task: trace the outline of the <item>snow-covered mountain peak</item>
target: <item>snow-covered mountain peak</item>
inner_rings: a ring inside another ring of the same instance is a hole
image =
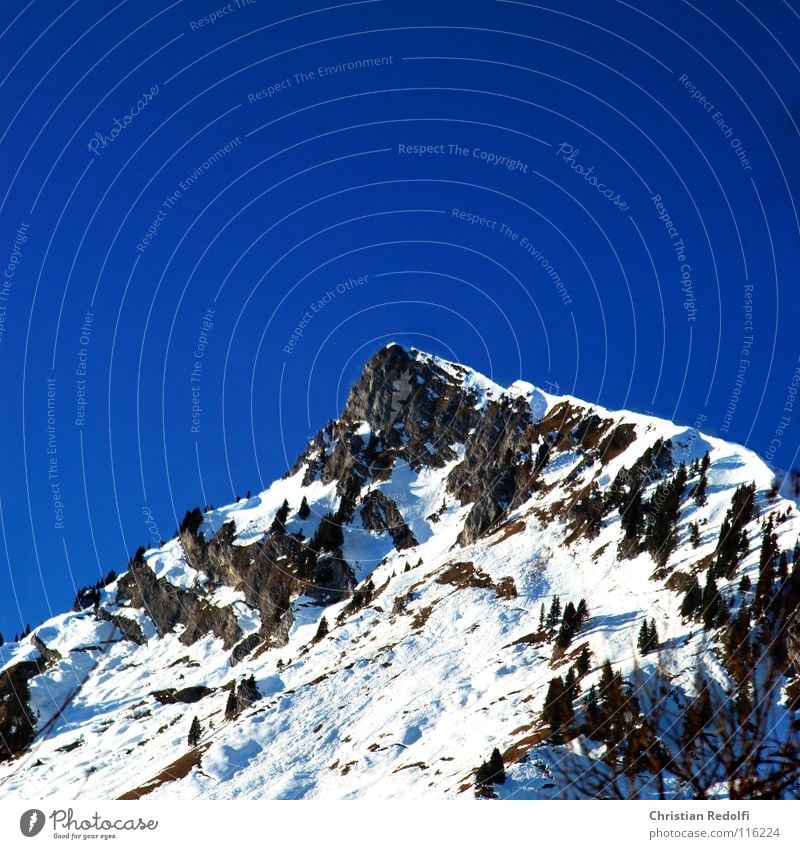
[[[497,746],[509,777],[500,795],[532,797],[577,794],[570,778],[608,760],[610,741],[589,722],[591,688],[609,687],[605,659],[627,680],[641,673],[665,676],[674,710],[690,710],[700,667],[722,692],[732,684],[728,632],[747,610],[750,633],[762,633],[767,609],[785,632],[781,672],[789,688],[795,666],[800,573],[793,550],[800,528],[795,505],[775,494],[772,473],[752,452],[671,422],[546,393],[520,380],[507,389],[466,367],[392,343],[372,356],[348,395],[342,413],[312,439],[287,475],[262,492],[217,509],[186,511],[177,536],[156,549],[137,551],[121,572],[79,593],[74,610],[50,620],[19,641],[0,648],[0,795],[37,797],[54,793],[99,798],[153,796],[255,797],[456,796],[475,789],[477,768]],[[658,792],[651,766],[625,766],[628,783],[644,795]],[[569,707],[554,732],[553,680],[569,690]],[[765,540],[774,539],[775,588],[765,579]],[[643,626],[662,653],[637,651]],[[679,775],[670,773],[670,794],[692,794]],[[644,716],[644,698],[624,716]],[[195,715],[201,732],[186,739]]]

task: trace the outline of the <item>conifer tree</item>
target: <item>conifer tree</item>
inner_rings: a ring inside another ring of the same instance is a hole
[[[592,684],[587,696],[585,711],[585,722],[588,736],[593,736],[600,723],[601,717],[596,688]]]
[[[639,632],[638,642],[638,646],[643,656],[657,649],[658,647],[658,636],[655,621],[651,619],[649,624],[646,618],[643,622]]]
[[[787,611],[795,610],[800,604],[800,557],[793,558],[792,568],[787,583],[787,587],[785,595],[785,607]]]
[[[788,560],[787,552],[785,551],[781,551],[778,563],[778,579],[782,587],[785,585],[789,577]]]
[[[665,565],[677,542],[676,527],[680,512],[681,501],[688,475],[685,465],[681,464],[673,478],[659,484],[651,502],[648,506],[648,523],[645,531],[644,546],[660,566]]]
[[[620,548],[620,555],[627,558],[637,555],[639,548],[639,539],[643,528],[645,509],[640,486],[636,483],[630,487],[628,495],[623,498],[623,502],[620,507],[620,522],[623,532],[623,538]]]
[[[716,561],[713,568],[715,577],[731,578],[734,574],[740,559],[747,551],[748,541],[746,526],[752,518],[755,507],[755,484],[739,486],[733,495],[730,507],[721,526],[717,549]]]
[[[493,797],[491,790],[491,785],[505,783],[506,777],[503,760],[498,748],[495,747],[487,761],[482,762],[475,772],[476,786],[476,795],[485,797],[489,796]]]
[[[703,590],[701,605],[701,610],[702,616],[706,629],[711,628],[714,624],[719,613],[721,604],[721,598],[711,568],[707,573],[706,584]]]
[[[561,623],[558,634],[556,638],[556,645],[562,649],[566,649],[570,644],[577,629],[577,616],[574,604],[570,600],[565,607]]]
[[[744,680],[751,672],[752,661],[751,654],[751,632],[752,634],[750,611],[746,604],[741,604],[737,613],[731,622],[727,625],[723,635],[723,646],[725,654],[726,665],[733,678],[738,681]]]
[[[754,612],[759,613],[767,609],[770,603],[772,595],[772,589],[775,577],[775,560],[778,550],[778,543],[773,528],[773,518],[770,514],[765,524],[762,535],[762,542],[759,559],[759,574],[755,589]]]
[[[235,719],[238,713],[238,700],[236,699],[235,685],[229,694],[226,703],[224,716],[226,720],[231,720]]]
[[[642,655],[647,655],[650,638],[649,626],[646,618],[642,623],[638,634],[637,645]]]
[[[570,667],[564,677],[564,691],[569,700],[574,703],[575,698],[580,694],[580,686],[577,680],[574,667]]]
[[[696,576],[692,575],[687,583],[684,599],[680,608],[681,615],[685,618],[692,618],[699,610],[702,603],[702,592]]]
[[[590,653],[588,648],[588,644],[584,644],[576,660],[575,666],[576,672],[579,678],[584,676],[588,673],[590,666]]]
[[[326,617],[322,616],[319,623],[317,631],[314,638],[314,642],[317,642],[325,637],[329,632],[329,626]]]
[[[553,739],[558,742],[563,738],[563,734],[568,728],[574,717],[574,710],[570,694],[566,691],[563,680],[558,676],[550,680],[542,715],[543,720],[549,725]]]
[[[561,615],[561,603],[558,595],[554,595],[551,604],[546,623],[548,628],[554,628]]]
[[[700,478],[693,492],[693,497],[698,506],[704,506],[707,500],[707,485],[708,487],[707,472],[709,467],[710,461],[709,453],[707,451],[702,459],[700,467]]]
[[[270,529],[270,534],[279,534],[286,533],[286,523],[290,509],[288,501],[285,499],[275,516]]]
[[[193,748],[197,746],[200,740],[202,733],[202,727],[197,716],[193,716],[188,736],[188,745]]]
[[[301,520],[307,519],[310,515],[311,511],[309,506],[307,500],[306,496],[303,496],[300,507],[298,511],[298,515]]]
[[[341,525],[330,512],[323,516],[319,526],[310,544],[310,548],[315,552],[326,551],[334,552],[341,548],[344,542],[344,537]]]

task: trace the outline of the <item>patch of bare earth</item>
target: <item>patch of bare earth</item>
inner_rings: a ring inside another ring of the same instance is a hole
[[[137,800],[151,793],[159,787],[173,781],[182,779],[189,775],[193,768],[201,766],[202,760],[202,754],[210,744],[206,744],[191,749],[172,763],[155,777],[139,787],[119,796],[117,800]]]
[[[497,545],[512,536],[525,530],[526,524],[524,520],[520,519],[515,521],[507,523],[500,528],[497,533],[497,538],[490,544],[493,546]]]

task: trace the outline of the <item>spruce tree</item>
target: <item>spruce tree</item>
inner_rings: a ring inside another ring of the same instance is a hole
[[[503,760],[498,748],[495,747],[487,761],[482,762],[475,772],[477,795],[482,796],[486,796],[490,795],[490,787],[494,784],[505,784],[506,777]]]
[[[238,702],[235,691],[235,684],[230,693],[226,702],[225,711],[224,715],[226,720],[231,720],[235,719],[238,713]]]
[[[775,561],[778,551],[778,543],[773,528],[773,518],[770,514],[765,524],[762,535],[762,542],[759,560],[759,574],[755,589],[754,612],[759,613],[767,609],[772,597],[772,590],[775,577]]]
[[[696,576],[692,575],[688,581],[683,602],[680,609],[681,615],[685,618],[691,618],[700,610],[702,602],[702,592]]]
[[[755,508],[755,484],[739,486],[732,497],[731,505],[722,523],[717,547],[716,560],[713,569],[715,577],[732,578],[741,558],[747,551],[748,541],[746,526],[752,518]]]
[[[655,621],[651,619],[649,625],[645,618],[642,624],[639,634],[638,646],[643,656],[657,649],[659,644],[658,636]]]
[[[561,623],[558,634],[556,638],[556,645],[562,649],[566,649],[571,642],[577,628],[577,616],[574,604],[570,600],[565,607]]]
[[[659,484],[651,502],[648,506],[648,523],[645,530],[644,545],[656,562],[661,566],[665,565],[677,543],[676,527],[679,516],[683,491],[688,477],[685,465],[681,464],[674,477]]]
[[[785,586],[789,576],[788,561],[788,556],[786,550],[781,551],[778,563],[778,578],[782,587]]]
[[[587,644],[584,644],[575,662],[575,667],[578,677],[583,677],[588,673],[590,666],[590,653]]]
[[[701,605],[701,613],[706,629],[710,629],[714,625],[720,609],[721,601],[721,597],[710,568],[707,573],[706,584],[703,590]]]
[[[340,549],[344,542],[344,537],[341,525],[335,518],[331,512],[324,515],[310,544],[310,548],[315,552],[326,551],[334,552]]]
[[[632,557],[638,553],[640,536],[643,528],[645,509],[639,485],[637,483],[632,485],[627,496],[623,498],[623,502],[620,508],[620,522],[623,532],[623,538],[620,548],[620,555],[625,558]]]
[[[306,496],[303,496],[300,507],[298,511],[298,515],[301,520],[307,519],[310,515],[311,511],[309,506],[307,500]]]
[[[599,726],[601,717],[597,693],[594,685],[592,685],[587,696],[585,711],[585,721],[587,732],[587,736],[592,736]]]
[[[792,567],[787,584],[787,590],[785,594],[785,606],[787,610],[791,611],[796,609],[800,604],[800,556],[793,559]]]
[[[580,686],[577,679],[574,667],[570,667],[564,677],[564,691],[569,700],[574,703],[575,698],[580,694]]]
[[[314,642],[317,642],[325,637],[329,632],[329,626],[326,617],[322,616],[319,623],[317,631],[314,638]]]
[[[543,721],[549,725],[552,737],[556,741],[560,741],[567,730],[574,717],[574,710],[570,694],[566,691],[562,677],[558,676],[550,680],[542,713]]]
[[[637,645],[641,654],[646,655],[650,649],[649,650],[650,640],[650,631],[647,619],[644,619],[641,625],[638,636]]]
[[[551,604],[546,623],[548,628],[554,628],[561,615],[561,603],[558,595],[554,595]]]
[[[198,745],[202,732],[202,727],[197,716],[194,716],[192,720],[188,736],[188,745],[193,748]]]
[[[289,514],[290,508],[287,500],[284,501],[275,516],[270,529],[270,534],[279,534],[286,533],[286,522]]]
[[[708,487],[707,473],[710,462],[709,452],[706,452],[702,460],[700,467],[700,478],[693,492],[693,497],[698,506],[703,506],[707,500],[707,485]]]

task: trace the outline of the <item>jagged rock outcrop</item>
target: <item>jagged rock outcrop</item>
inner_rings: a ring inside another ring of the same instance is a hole
[[[211,694],[213,690],[207,687],[198,685],[179,689],[170,688],[163,690],[154,691],[151,695],[161,704],[174,704],[178,703],[187,704],[192,704],[197,702]]]
[[[295,467],[300,468],[307,464],[306,483],[318,477],[323,483],[337,479],[344,486],[351,477],[360,483],[383,480],[399,457],[415,468],[426,465],[437,469],[456,458],[453,446],[464,442],[468,434],[480,421],[481,413],[476,407],[477,396],[432,361],[394,344],[376,353],[366,365],[359,379],[350,391],[342,414],[337,422],[331,422],[311,440]],[[366,421],[370,430],[368,435],[360,436],[356,425]]]
[[[129,640],[142,646],[146,641],[145,636],[138,622],[120,613],[110,611],[104,607],[99,607],[96,612],[98,619],[113,623],[121,633],[124,639]]]
[[[160,635],[171,631],[178,625],[184,626],[180,638],[183,643],[190,644],[211,632],[221,639],[226,648],[230,648],[241,639],[242,635],[233,610],[211,604],[197,592],[176,587],[164,579],[157,579],[151,568],[143,562],[133,561],[127,573],[120,578],[118,586],[118,599],[144,610],[153,621]]]
[[[399,509],[394,501],[379,490],[370,491],[362,500],[361,513],[363,527],[367,530],[388,532],[392,538],[396,550],[402,550],[418,545],[417,541],[410,529],[403,519]]]
[[[44,660],[32,660],[18,663],[0,672],[0,762],[14,757],[31,743],[35,737],[37,719],[28,706],[29,696],[29,680],[44,671],[46,664]]]
[[[236,645],[231,653],[230,662],[231,666],[235,666],[240,663],[252,652],[259,646],[264,643],[264,638],[259,634],[251,634]]]
[[[61,654],[57,651],[49,648],[35,632],[31,637],[32,644],[35,646],[41,655],[42,659],[46,666],[50,666],[61,660]]]
[[[273,533],[264,540],[245,546],[234,545],[235,529],[233,523],[225,523],[208,543],[200,534],[185,531],[179,534],[187,562],[210,579],[213,584],[222,583],[242,592],[246,603],[261,613],[261,636],[276,645],[283,644],[292,622],[291,598],[298,591],[307,559],[307,548],[295,537],[285,533]],[[240,631],[231,644],[241,639]]]

